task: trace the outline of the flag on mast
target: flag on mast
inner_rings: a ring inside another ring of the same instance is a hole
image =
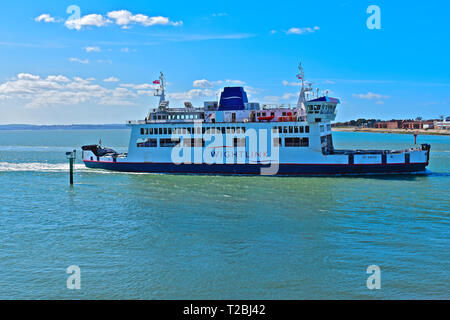
[[[156,80],[152,82],[154,83],[152,84],[161,84],[160,80]]]

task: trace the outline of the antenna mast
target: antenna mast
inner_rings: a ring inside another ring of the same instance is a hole
[[[163,72],[161,72],[160,75],[159,81],[154,82],[155,83],[157,84],[159,82],[160,86],[160,88],[156,90],[155,94],[153,94],[157,97],[160,97],[159,107],[161,108],[165,108],[169,106],[169,101],[166,100],[165,91],[165,78]]]
[[[305,88],[304,74],[304,70],[302,66],[302,63],[300,63],[298,69],[299,69],[299,73],[297,76],[298,79],[301,80],[301,90],[298,101],[297,106],[298,109],[300,109],[300,116],[305,118],[306,114],[306,109],[305,104],[306,98],[305,94],[306,92],[312,90],[309,88]]]

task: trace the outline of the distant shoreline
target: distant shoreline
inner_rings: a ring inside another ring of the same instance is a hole
[[[93,125],[80,125],[76,124],[72,125],[37,125],[15,124],[9,125],[0,125],[0,131],[28,131],[51,130],[90,130],[127,129],[126,124],[115,124]],[[420,135],[435,135],[448,136],[450,135],[450,131],[442,130],[426,130],[420,129],[416,130],[394,129],[381,129],[369,128],[347,127],[333,127],[332,131],[339,132],[361,132],[378,133],[401,134],[413,134],[417,132]]]
[[[11,124],[9,125],[0,125],[0,131],[18,131],[25,130],[23,131],[30,130],[89,130],[112,129],[125,129],[128,127],[124,124],[115,124],[93,125],[83,125],[79,124],[67,125],[38,125],[16,124]]]
[[[369,128],[347,127],[333,127],[332,130],[338,132],[361,132],[378,133],[401,134],[408,134],[412,135],[416,133],[420,135],[437,135],[446,136],[450,135],[450,131],[442,130],[435,130],[429,129],[431,130],[415,129],[410,130],[402,129],[383,129]]]

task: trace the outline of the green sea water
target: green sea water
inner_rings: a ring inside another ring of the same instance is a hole
[[[102,140],[103,144],[126,152],[129,135],[128,130],[63,130],[59,131],[0,131],[0,299],[411,299],[450,298],[450,136],[418,136],[418,143],[431,143],[432,149],[429,175],[392,175],[337,177],[297,177],[189,176],[114,173],[87,169],[77,160],[74,189],[68,186],[68,165],[64,152]],[[412,135],[336,132],[333,139],[337,148],[401,149],[413,145]],[[381,270],[381,290],[369,290],[366,285],[368,265],[378,265]],[[68,290],[66,268],[75,264],[81,268],[81,290]]]

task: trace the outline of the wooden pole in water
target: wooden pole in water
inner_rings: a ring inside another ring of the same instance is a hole
[[[73,169],[74,161],[76,158],[76,150],[71,151],[73,152],[68,152],[67,151],[66,156],[69,160],[70,168],[70,184],[72,187],[74,183],[73,174]]]

